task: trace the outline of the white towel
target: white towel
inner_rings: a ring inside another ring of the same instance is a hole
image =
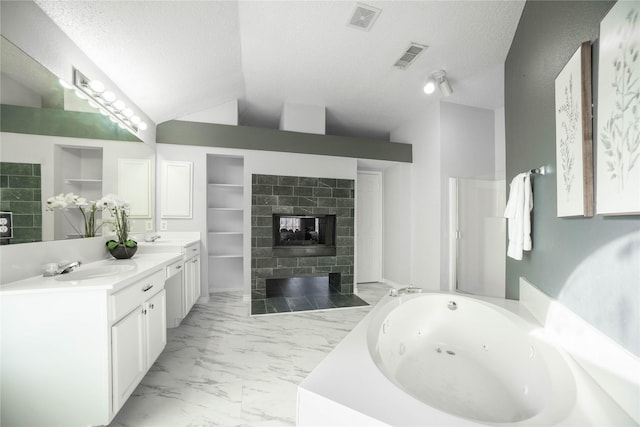
[[[530,180],[530,172],[521,173],[514,177],[510,185],[509,199],[505,209],[504,215],[508,220],[508,244],[507,255],[512,258],[518,260],[522,260],[523,250],[530,251],[532,246],[531,237],[531,217],[530,213],[533,207],[533,198]]]

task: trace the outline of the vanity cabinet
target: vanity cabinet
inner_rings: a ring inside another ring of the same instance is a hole
[[[67,426],[108,425],[141,380],[166,345],[165,276],[164,264],[153,264],[141,271],[141,277],[129,282],[111,282],[106,278],[100,282],[59,282],[54,277],[29,279],[33,285],[3,286],[0,302],[0,311],[2,330],[2,343],[0,347],[1,399],[0,425],[4,427],[45,425],[50,427]],[[157,259],[171,259],[176,255],[168,255]]]
[[[113,398],[114,412],[118,411],[137,386],[148,370],[163,350],[166,344],[166,294],[163,288],[165,275],[160,271],[137,283],[111,296],[113,303],[113,310],[118,314],[132,306],[134,307],[111,327],[112,360],[113,378]]]
[[[200,241],[182,247],[183,258],[167,266],[166,271],[166,278],[165,286],[167,294],[167,326],[170,328],[176,328],[189,313],[200,296],[200,288],[201,284],[200,275]]]

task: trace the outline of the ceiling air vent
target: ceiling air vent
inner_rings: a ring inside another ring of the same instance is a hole
[[[380,9],[367,5],[361,3],[357,3],[356,8],[352,16],[349,20],[348,25],[355,28],[366,31],[370,30],[381,11]]]
[[[416,43],[411,43],[409,46],[399,59],[394,65],[396,67],[403,70],[408,68],[413,62],[417,57],[420,54],[425,50],[426,50],[428,46]]]

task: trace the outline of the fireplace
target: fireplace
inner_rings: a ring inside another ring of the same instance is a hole
[[[281,214],[275,213],[273,217],[272,228],[272,246],[274,256],[281,257],[332,256],[336,255],[335,235],[336,231],[336,215],[303,215]]]

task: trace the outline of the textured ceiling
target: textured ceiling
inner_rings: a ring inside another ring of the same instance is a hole
[[[421,90],[428,75],[435,69],[445,69],[455,92],[447,101],[488,108],[503,106],[503,65],[525,1],[413,1],[365,2],[383,10],[370,32],[346,26],[357,3],[344,1],[56,1],[35,1],[67,35],[141,108],[157,123],[204,110],[234,99],[239,100],[241,125],[277,127],[284,102],[323,105],[327,107],[327,130],[329,134],[387,139],[390,131],[409,119],[416,117],[439,96],[427,97]],[[395,69],[393,65],[412,41],[430,46],[406,71]]]

